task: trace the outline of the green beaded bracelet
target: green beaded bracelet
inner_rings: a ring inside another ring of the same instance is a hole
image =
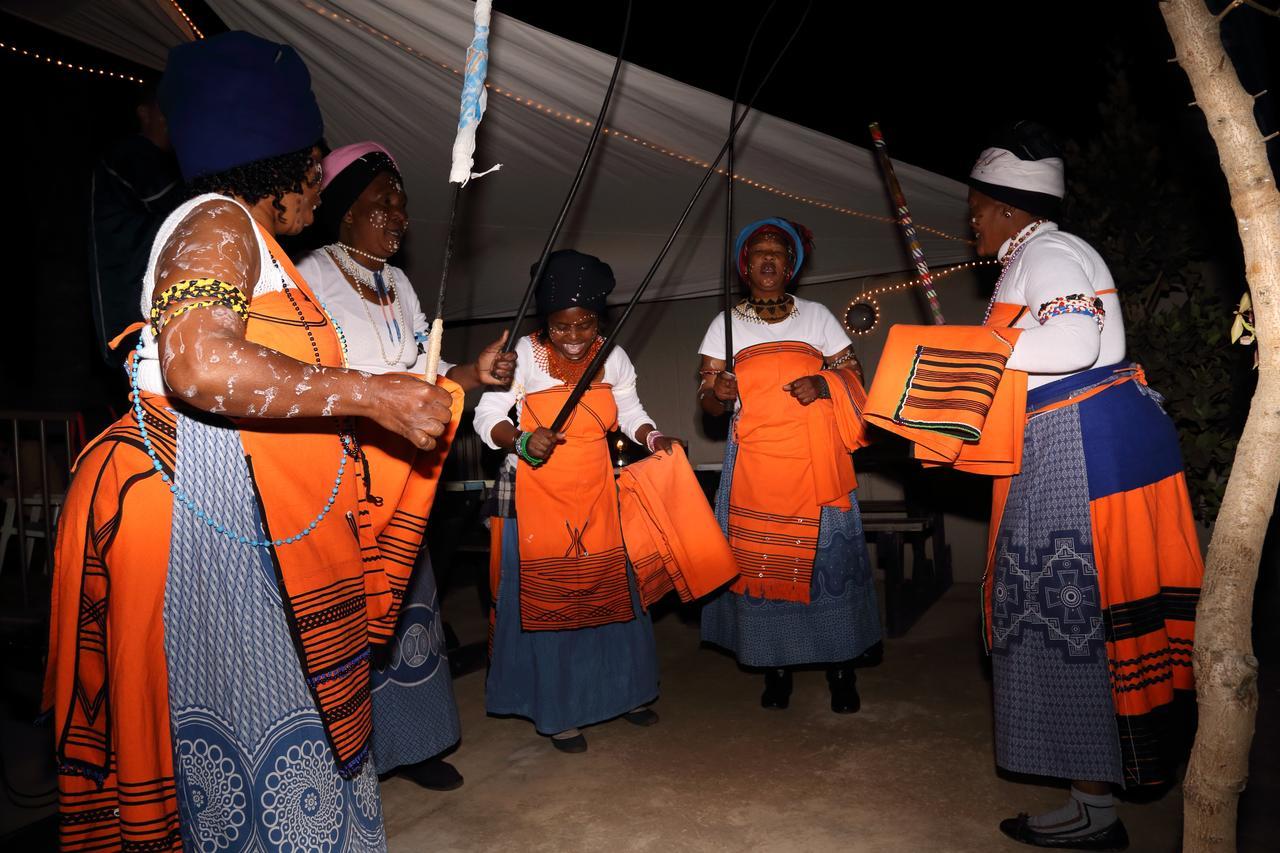
[[[532,432],[522,432],[516,443],[517,454],[522,459],[531,465],[535,467],[542,464],[544,460],[533,456],[528,452],[527,447],[528,440],[532,437]]]

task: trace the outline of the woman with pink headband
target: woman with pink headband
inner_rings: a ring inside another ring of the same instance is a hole
[[[337,148],[322,160],[323,182],[317,225],[331,243],[303,257],[297,267],[345,333],[349,366],[376,374],[395,372],[423,373],[429,325],[405,272],[388,261],[399,251],[408,228],[407,199],[396,162],[384,147],[372,141]],[[396,771],[431,790],[449,790],[462,785],[462,775],[440,756],[459,741],[459,720],[453,694],[434,576],[424,547],[404,593],[402,613],[388,657],[376,661],[373,676],[373,757],[379,775]],[[441,362],[440,374],[463,389],[509,384],[517,361],[514,353],[500,354],[506,335],[486,348],[475,362],[457,365]],[[429,504],[420,508],[421,523],[429,512]],[[380,486],[373,482],[370,492],[380,494]],[[426,476],[438,477],[438,466]]]

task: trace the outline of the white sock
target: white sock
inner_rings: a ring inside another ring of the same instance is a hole
[[[1071,795],[1066,804],[1053,811],[1031,817],[1028,822],[1031,827],[1041,833],[1067,837],[1085,835],[1105,828],[1117,820],[1114,796],[1109,793],[1100,795],[1088,794],[1072,786]]]

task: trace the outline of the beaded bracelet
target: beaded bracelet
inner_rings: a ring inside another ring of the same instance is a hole
[[[856,359],[856,355],[851,348],[849,351],[839,358],[832,362],[826,365],[826,369],[834,369],[844,364]]]
[[[646,437],[646,446],[650,453],[655,452],[655,446],[658,439],[666,437],[666,436],[655,428],[650,430],[650,431]]]
[[[241,290],[232,284],[211,278],[180,280],[164,290],[153,300],[150,312],[150,322],[154,334],[158,336],[162,328],[175,317],[195,308],[223,305],[247,321],[249,313],[248,301]],[[165,311],[171,306],[186,299],[199,299],[203,300],[183,307],[166,318]]]
[[[545,460],[533,456],[528,452],[527,447],[528,442],[533,434],[527,431],[521,433],[516,443],[516,447],[517,455],[529,464],[535,467],[542,464]]]

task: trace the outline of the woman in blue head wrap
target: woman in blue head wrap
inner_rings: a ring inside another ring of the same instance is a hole
[[[389,639],[397,615],[396,572],[367,516],[386,474],[362,449],[366,417],[425,452],[448,430],[456,414],[448,392],[408,377],[374,376],[346,368],[342,334],[275,240],[308,227],[318,204],[322,123],[303,60],[290,48],[238,31],[173,49],[160,94],[178,159],[195,197],[176,209],[159,229],[139,295],[140,343],[132,360],[133,410],[92,442],[80,460],[59,524],[46,695],[56,721],[63,849],[386,849],[376,777],[370,763],[369,646]],[[389,510],[401,506],[402,494],[384,491]]]
[[[826,666],[833,712],[850,714],[860,708],[853,663],[881,639],[878,610],[856,497],[850,452],[861,443],[861,371],[845,331],[826,307],[788,292],[813,244],[806,227],[773,217],[746,226],[735,241],[739,273],[749,293],[732,310],[734,373],[727,372],[723,312],[711,323],[701,345],[699,401],[704,413],[733,419],[716,508],[740,569],[739,579],[702,609],[702,639],[734,652],[740,664],[765,673],[762,707],[780,709],[788,707],[794,667],[817,664]]]

